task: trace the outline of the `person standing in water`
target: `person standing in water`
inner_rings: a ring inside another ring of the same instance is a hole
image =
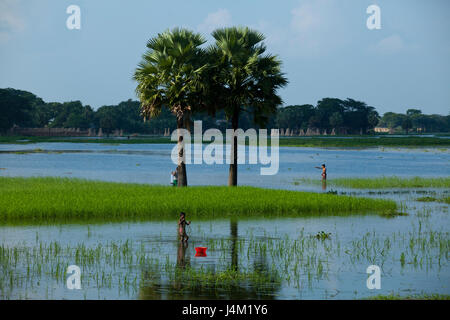
[[[184,212],[181,212],[180,214],[180,218],[178,224],[178,228],[179,234],[181,241],[186,242],[187,242],[189,238],[186,232],[186,225],[190,225],[191,221],[186,221]]]
[[[314,168],[321,169],[322,169],[322,181],[326,181],[327,177],[327,173],[325,164],[322,164],[321,167],[316,167]]]

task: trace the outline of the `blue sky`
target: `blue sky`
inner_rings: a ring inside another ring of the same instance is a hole
[[[62,101],[79,100],[95,109],[103,105],[114,104],[130,98],[136,99],[132,74],[144,51],[147,40],[161,31],[178,26],[186,27],[202,33],[210,40],[209,34],[214,28],[235,25],[249,26],[265,33],[269,52],[279,55],[283,63],[283,70],[291,83],[280,93],[286,105],[295,104],[314,104],[323,97],[353,98],[364,101],[382,113],[390,111],[404,112],[409,108],[420,108],[426,113],[450,114],[450,17],[450,0],[287,0],[277,1],[255,0],[228,1],[184,0],[159,1],[147,0],[0,0],[0,87],[10,87],[31,91],[47,101]],[[365,8],[376,3],[381,9],[381,30],[370,30],[365,26],[368,15]],[[66,8],[73,3],[81,8],[81,30],[68,30]]]

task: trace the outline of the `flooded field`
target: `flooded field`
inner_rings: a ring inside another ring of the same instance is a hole
[[[220,299],[224,298],[241,299],[357,299],[392,293],[403,296],[418,294],[450,294],[449,237],[449,204],[435,201],[425,202],[416,199],[426,197],[442,199],[450,196],[450,190],[442,188],[363,190],[338,188],[323,190],[320,185],[293,184],[295,178],[320,179],[320,171],[313,167],[326,162],[330,181],[335,177],[421,176],[426,177],[450,176],[450,152],[444,149],[350,149],[280,148],[280,173],[274,176],[259,176],[259,165],[240,165],[239,184],[283,189],[316,191],[395,200],[405,216],[385,217],[371,215],[257,219],[221,219],[194,221],[188,228],[189,245],[178,242],[176,221],[129,222],[94,224],[33,224],[0,226],[0,299]],[[170,171],[175,167],[170,161],[171,145],[108,145],[61,143],[40,143],[29,145],[0,145],[0,176],[55,176],[99,179],[108,181],[168,184]],[[189,165],[188,180],[191,185],[224,185],[227,181],[228,166]],[[78,265],[81,269],[81,290],[68,290],[66,284],[68,265]],[[381,290],[367,289],[367,269],[371,264],[381,267]],[[196,257],[194,247],[207,246],[207,257]]]
[[[177,167],[170,160],[171,152],[175,145],[165,144],[124,144],[110,145],[90,143],[37,143],[25,145],[0,144],[0,176],[50,176],[73,177],[110,181],[158,184],[168,185],[170,181],[170,172]],[[293,186],[293,180],[299,178],[316,178],[320,180],[320,172],[314,167],[326,162],[328,170],[328,178],[339,177],[374,177],[395,175],[401,177],[417,176],[434,177],[450,176],[450,150],[445,148],[412,149],[386,148],[357,149],[280,147],[278,174],[270,176],[260,176],[261,165],[243,164],[239,166],[238,184],[243,185],[300,190],[310,186]],[[218,165],[187,165],[189,185],[226,185],[228,177],[228,164]],[[247,164],[249,153],[257,152],[255,148],[251,148],[247,154]]]

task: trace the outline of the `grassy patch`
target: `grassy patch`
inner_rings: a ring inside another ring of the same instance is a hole
[[[404,178],[392,176],[394,177],[365,178],[336,178],[327,180],[327,185],[332,186],[348,188],[367,189],[399,188],[450,188],[450,177],[436,178],[424,178],[420,177]],[[294,179],[294,184],[306,183],[307,184],[320,184],[322,181],[307,179]]]
[[[437,201],[437,199],[433,197],[425,196],[427,197],[421,197],[416,199],[416,201],[423,202],[433,202]]]
[[[218,288],[226,288],[230,289],[241,286],[246,282],[250,282],[252,286],[259,287],[263,285],[269,285],[270,283],[277,284],[281,284],[281,277],[275,272],[267,272],[269,271],[262,272],[258,270],[248,271],[240,271],[234,268],[229,268],[225,270],[213,271],[202,267],[198,269],[190,267],[184,269],[176,268],[174,272],[169,273],[169,276],[173,282],[182,282],[192,287],[188,289],[198,289],[195,287]]]
[[[358,147],[362,148],[383,146],[381,147],[428,147],[437,146],[439,147],[450,146],[450,139],[446,139],[433,137],[383,137],[365,136],[351,137],[345,136],[347,137],[304,137],[280,138],[280,146],[305,147]]]
[[[432,197],[427,197],[429,196],[425,197],[417,198],[416,201],[425,202],[440,202],[450,204],[450,197],[446,197],[439,199]]]
[[[368,136],[345,136],[343,137],[280,137],[279,142],[279,146],[294,147],[355,147],[362,148],[383,146],[381,147],[441,147],[441,151],[448,150],[444,147],[450,147],[450,139],[435,137],[419,137],[415,136],[407,137],[390,137]],[[148,144],[175,143],[175,141],[171,141],[170,137],[155,136],[151,137],[147,136],[135,137],[130,137],[130,139],[104,138],[95,139],[91,138],[79,137],[70,138],[64,137],[34,137],[12,136],[0,136],[0,143],[7,143],[20,144],[44,142],[60,142],[83,143],[130,144]],[[203,143],[210,143],[206,141]]]
[[[0,136],[0,143],[7,144],[25,144],[45,142],[56,142],[79,143],[98,143],[115,145],[124,144],[154,144],[177,143],[172,141],[171,141],[170,137],[130,137],[130,139],[123,138],[121,139],[104,137],[106,138],[94,138],[76,137],[72,138],[64,137],[34,137],[12,136]]]
[[[180,211],[186,211],[188,218],[224,218],[237,216],[250,217],[344,215],[367,213],[380,213],[396,209],[396,202],[388,200],[371,199],[337,195],[266,189],[251,187],[198,187],[178,188],[167,186],[115,183],[63,178],[14,178],[0,177],[0,221],[26,221],[45,222],[55,220],[61,221],[90,220],[111,221],[125,219],[176,219]]]
[[[450,300],[450,295],[436,294],[425,294],[415,295],[401,296],[397,294],[391,294],[387,295],[379,295],[368,298],[368,299],[373,300]]]
[[[443,202],[449,204],[450,204],[450,197],[446,197],[440,200],[438,201]]]
[[[237,237],[230,237],[213,234],[208,226],[196,229],[190,240],[208,247],[208,254],[215,264],[193,263],[194,245],[185,246],[175,239],[174,228],[172,236],[162,233],[149,233],[149,238],[136,237],[133,228],[125,230],[130,237],[120,240],[113,240],[112,233],[124,231],[120,227],[112,229],[93,228],[91,236],[89,224],[70,234],[74,241],[61,241],[62,233],[74,226],[65,226],[50,228],[27,228],[27,233],[34,229],[36,233],[35,240],[5,242],[0,247],[0,299],[29,299],[28,294],[34,299],[64,299],[68,290],[53,290],[66,284],[68,265],[75,264],[81,268],[82,289],[89,299],[135,299],[138,293],[140,299],[211,299],[260,299],[277,297],[284,299],[291,297],[293,292],[298,292],[298,298],[306,292],[311,293],[322,288],[319,282],[335,274],[335,265],[352,266],[379,264],[390,270],[399,265],[405,274],[416,276],[420,269],[425,277],[445,277],[450,245],[449,234],[446,230],[434,231],[429,226],[417,226],[409,232],[395,232],[382,236],[374,230],[350,239],[341,239],[338,233],[332,234],[329,240],[319,241],[314,232],[298,230],[290,235],[276,231],[264,233],[264,237],[253,234],[251,227]],[[354,271],[350,269],[343,270],[343,280]],[[373,298],[401,298],[393,294],[386,296],[376,296]],[[20,227],[14,234],[21,236],[24,230]],[[86,231],[91,241],[85,242]],[[282,289],[288,289],[288,295],[284,294]],[[400,258],[399,248],[404,248]],[[315,297],[324,298],[319,292]],[[446,297],[432,295],[427,297]],[[319,231],[319,235],[328,233]],[[429,269],[435,272],[429,275]]]
[[[326,240],[331,238],[331,233],[327,233],[323,231],[319,231],[316,235],[314,235],[315,238],[321,240]]]
[[[404,212],[402,212],[394,210],[387,210],[383,212],[380,215],[386,218],[393,218],[399,216],[408,216],[408,213]]]

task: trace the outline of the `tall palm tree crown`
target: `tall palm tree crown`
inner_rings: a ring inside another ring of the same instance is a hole
[[[136,92],[141,102],[141,112],[144,118],[151,118],[159,115],[163,107],[169,108],[176,116],[178,129],[182,129],[187,127],[193,110],[203,106],[202,97],[202,74],[207,68],[206,58],[204,50],[200,46],[206,42],[201,35],[185,29],[176,28],[164,32],[150,39],[147,43],[147,50],[137,68],[133,78],[138,82]],[[178,181],[180,186],[186,186],[187,182],[183,151],[181,146],[182,137],[179,137]]]
[[[263,42],[265,38],[263,34],[245,27],[233,27],[214,30],[212,34],[215,40],[215,45],[208,48],[209,60],[216,63],[211,67],[214,71],[210,86],[214,89],[214,94],[216,101],[224,110],[234,130],[238,129],[239,116],[241,112],[251,112],[255,123],[261,126],[265,125],[270,115],[276,112],[278,106],[282,104],[282,99],[277,94],[277,90],[287,85],[287,79],[281,71],[281,62],[276,56],[265,53],[266,48]],[[229,176],[229,185],[237,185],[237,137],[234,137]]]

